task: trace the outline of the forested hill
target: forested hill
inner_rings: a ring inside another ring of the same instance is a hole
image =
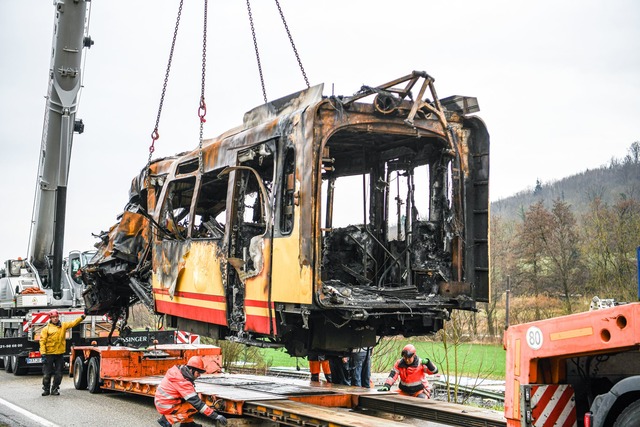
[[[568,177],[552,183],[538,183],[535,188],[492,203],[490,264],[493,300],[498,302],[505,293],[508,282],[513,296],[523,297],[527,302],[514,318],[513,322],[520,323],[586,310],[592,296],[602,296],[620,301],[637,301],[636,249],[640,242],[640,142],[634,142],[624,160],[612,159],[609,165]]]
[[[579,218],[588,211],[592,201],[598,198],[607,205],[612,205],[624,199],[633,199],[640,200],[640,143],[636,142],[630,148],[630,154],[621,160],[612,159],[609,165],[590,170],[550,183],[538,183],[535,188],[519,192],[513,196],[496,201],[491,203],[491,216],[498,216],[505,220],[521,220],[523,213],[527,211],[530,206],[542,200],[546,209],[551,209],[554,200],[561,200],[568,204],[575,216]]]

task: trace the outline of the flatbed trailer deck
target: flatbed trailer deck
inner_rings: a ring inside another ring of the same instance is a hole
[[[371,415],[371,411],[402,415],[452,425],[499,427],[506,426],[505,418],[500,412],[441,402],[431,401],[401,396],[393,392],[378,392],[372,389],[281,377],[221,373],[221,356],[219,347],[203,345],[158,345],[146,350],[123,347],[95,346],[73,347],[72,352],[74,383],[78,389],[84,386],[94,393],[109,390],[153,397],[167,369],[176,364],[184,364],[193,354],[202,356],[208,372],[196,380],[195,386],[203,401],[226,415],[233,417],[248,417],[290,426],[365,426],[374,427],[407,425],[404,423]]]

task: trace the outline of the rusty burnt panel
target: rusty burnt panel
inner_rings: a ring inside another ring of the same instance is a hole
[[[90,310],[126,319],[128,307],[139,300],[169,317],[172,325],[215,333],[253,344],[256,338],[267,337],[275,344],[284,344],[292,354],[304,354],[310,347],[336,351],[355,345],[370,345],[377,336],[403,334],[407,336],[437,331],[453,309],[474,310],[477,301],[488,301],[488,220],[489,136],[481,120],[470,114],[478,110],[475,98],[455,96],[439,100],[431,75],[417,71],[380,86],[363,86],[354,96],[322,96],[322,84],[246,112],[242,125],[204,143],[202,148],[152,162],[132,182],[129,199],[119,223],[101,236],[98,255],[84,272],[88,287],[84,297]],[[188,295],[190,303],[182,303],[179,297]]]

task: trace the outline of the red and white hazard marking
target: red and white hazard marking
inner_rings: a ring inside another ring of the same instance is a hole
[[[575,398],[573,388],[569,385],[531,385],[531,404],[533,420],[533,426],[538,427],[549,427],[553,426],[564,427],[573,427],[577,426],[577,421],[575,407]]]
[[[41,324],[46,323],[49,319],[49,313],[47,312],[40,312],[38,313],[33,313],[31,317],[31,324]]]
[[[23,331],[27,332],[32,325],[39,325],[46,324],[49,320],[49,311],[45,311],[41,312],[37,312],[31,313],[31,320],[27,322],[27,321],[23,322]],[[74,318],[83,314],[83,311],[68,311],[59,313],[63,316],[71,316]]]
[[[49,316],[48,312],[39,312],[37,313],[32,313],[31,316],[31,321],[27,322],[26,320],[23,324],[23,332],[27,332],[28,331],[30,326],[32,325],[39,324],[44,324],[49,320]]]
[[[175,342],[178,344],[200,344],[200,336],[196,334],[189,333],[184,331],[175,331]]]

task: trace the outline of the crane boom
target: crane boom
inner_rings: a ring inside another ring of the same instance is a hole
[[[40,272],[51,268],[49,283],[56,298],[61,296],[61,272],[62,268],[67,185],[73,135],[74,131],[82,133],[82,122],[75,119],[81,83],[81,64],[83,47],[90,47],[92,43],[91,39],[85,36],[85,32],[88,0],[54,0],[56,12],[48,90],[38,171],[38,177],[32,221],[30,241],[28,253],[29,259]]]

